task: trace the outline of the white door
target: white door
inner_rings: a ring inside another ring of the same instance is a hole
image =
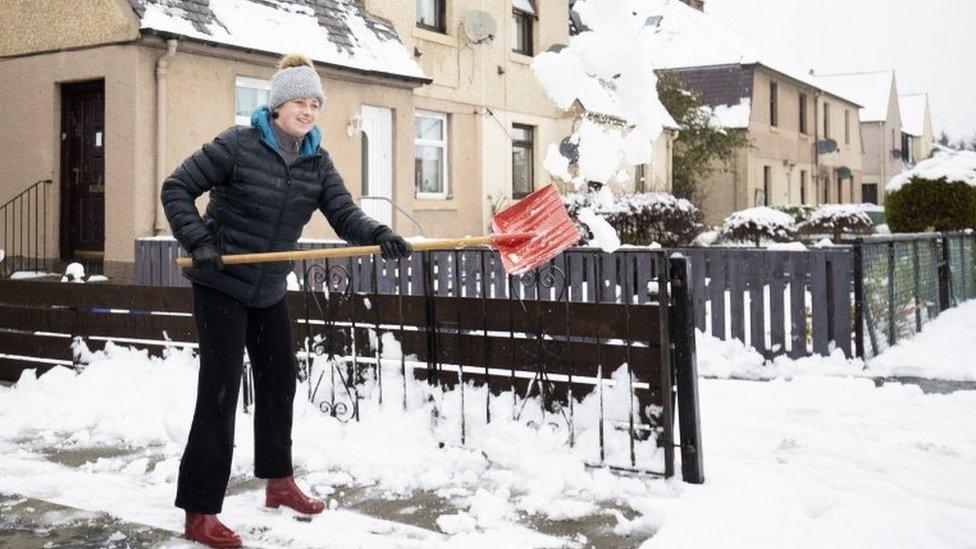
[[[362,175],[361,202],[364,212],[380,222],[392,227],[392,205],[388,200],[392,200],[392,111],[388,108],[363,105],[361,112],[361,126],[362,156],[361,171]]]

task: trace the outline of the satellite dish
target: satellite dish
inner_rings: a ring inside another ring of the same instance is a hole
[[[466,14],[462,23],[462,28],[466,37],[473,43],[478,44],[492,41],[497,35],[497,24],[495,20],[489,13],[479,10],[471,10]]]

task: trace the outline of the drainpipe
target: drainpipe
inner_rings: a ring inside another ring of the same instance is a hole
[[[817,145],[819,138],[819,129],[820,125],[819,116],[819,104],[822,94],[820,90],[814,90],[814,99],[813,103],[814,111],[814,142],[813,146],[814,160],[814,168],[811,179],[814,183],[813,200],[813,205],[818,205],[820,200],[823,195],[821,192],[821,181],[819,175],[819,151]]]
[[[886,156],[884,143],[886,139],[886,133],[884,125],[884,121],[878,121],[880,134],[881,132],[882,142],[882,148],[880,158],[881,179],[878,183],[879,195],[880,201],[884,203],[883,191],[887,181],[886,174]]]
[[[165,158],[166,130],[166,76],[170,60],[175,57],[178,41],[174,39],[167,39],[167,52],[158,58],[156,68],[156,134],[155,179],[153,202],[154,206],[154,235],[158,235],[168,230],[168,226],[159,197],[161,192],[164,179],[167,174],[163,172],[166,165]]]

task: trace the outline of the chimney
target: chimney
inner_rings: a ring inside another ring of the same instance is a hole
[[[681,0],[681,1],[694,8],[700,11],[704,11],[704,0]]]

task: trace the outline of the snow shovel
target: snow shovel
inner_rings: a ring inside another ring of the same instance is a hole
[[[557,191],[551,184],[530,194],[512,206],[495,214],[492,219],[493,234],[484,236],[441,239],[427,239],[411,242],[414,251],[446,250],[474,246],[490,246],[500,252],[504,269],[507,274],[521,274],[541,265],[578,242],[580,235],[565,208]],[[348,257],[380,254],[380,245],[231,255],[220,256],[225,265],[279,261]],[[180,267],[192,266],[192,257],[181,257],[176,260]]]

